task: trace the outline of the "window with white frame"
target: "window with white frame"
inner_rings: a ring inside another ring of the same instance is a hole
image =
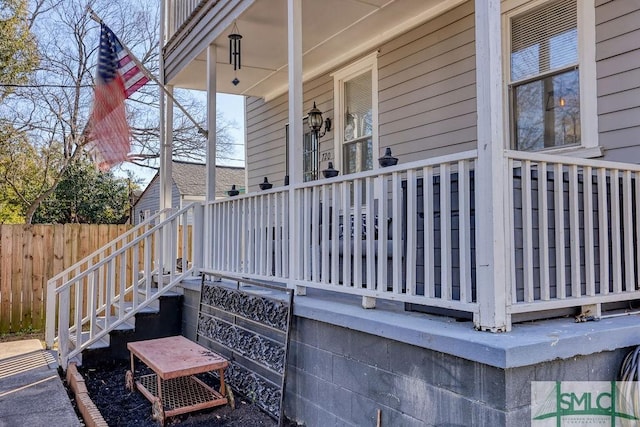
[[[512,145],[514,149],[533,151],[558,147],[581,146],[583,138],[583,118],[581,94],[581,69],[579,14],[578,0],[554,0],[542,2],[533,2],[534,6],[523,12],[510,16],[510,51],[509,88],[511,112]]]
[[[377,54],[372,54],[339,71],[334,74],[334,81],[336,121],[336,154],[341,158],[342,174],[348,174],[374,169],[374,153],[377,153]]]

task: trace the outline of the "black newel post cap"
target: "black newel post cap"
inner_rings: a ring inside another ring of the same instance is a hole
[[[227,192],[229,196],[234,197],[232,196],[237,196],[239,194],[239,190],[236,189],[236,185],[234,183],[229,191]]]
[[[331,178],[337,176],[339,173],[339,171],[335,169],[334,170],[333,164],[332,162],[328,162],[328,167],[322,171],[324,177],[327,178]]]
[[[273,185],[272,183],[269,183],[267,177],[265,177],[263,182],[259,184],[260,189],[263,190],[271,189]]]
[[[398,161],[398,158],[392,156],[390,147],[386,147],[385,151],[385,155],[379,158],[379,163],[381,167],[385,167],[392,166],[396,165]]]

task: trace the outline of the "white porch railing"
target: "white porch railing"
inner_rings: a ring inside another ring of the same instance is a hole
[[[211,271],[241,274],[246,277],[270,280],[287,278],[289,267],[289,240],[288,203],[289,195],[287,190],[275,189],[208,203],[205,208],[205,216],[207,223],[208,246],[205,250],[204,268]]]
[[[620,163],[580,159],[536,153],[508,152],[507,156],[512,185],[510,190],[511,218],[510,231],[512,251],[512,314],[565,307],[593,305],[616,301],[639,299],[638,281],[640,269],[640,166]]]
[[[202,210],[200,204],[189,206],[172,214],[165,210],[153,216],[141,224],[49,280],[47,284],[47,301],[46,342],[50,349],[57,340],[61,367],[66,368],[68,361],[89,346],[107,335],[110,331],[125,322],[166,292],[185,277],[191,275],[194,268],[187,263],[188,253],[195,257],[194,264],[199,264],[198,254],[200,250],[202,233],[198,226],[201,222]],[[185,261],[180,271],[177,267],[179,254]],[[189,223],[194,223],[193,238],[189,238]]]
[[[372,171],[212,202],[206,208],[210,252],[205,259],[204,269],[214,273],[241,275],[245,277],[286,282],[290,286],[312,287],[376,298],[403,301],[476,313],[473,252],[474,232],[473,217],[475,151],[471,151]],[[295,211],[293,234],[289,237],[289,191],[293,192]],[[294,263],[295,276],[289,277],[289,263]]]
[[[168,0],[171,1],[169,10],[172,13],[169,30],[169,37],[177,32],[180,27],[184,24],[204,0]]]

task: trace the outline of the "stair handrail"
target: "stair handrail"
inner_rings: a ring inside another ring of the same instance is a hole
[[[63,369],[66,369],[67,361],[79,354],[85,349],[105,336],[113,329],[124,323],[131,318],[142,309],[146,307],[154,301],[166,293],[185,278],[190,275],[196,269],[192,268],[183,271],[182,274],[175,276],[174,280],[160,289],[150,297],[146,299],[137,306],[137,310],[133,310],[127,313],[122,317],[110,324],[110,329],[105,329],[97,333],[90,339],[77,346],[65,356],[63,360],[60,361],[63,366]]]
[[[103,267],[126,253],[157,232],[161,232],[164,227],[194,208],[197,202],[188,205],[179,210],[165,209],[160,211],[83,259],[48,280],[47,285],[47,321],[45,331],[47,347],[51,348],[57,338],[68,337],[71,330],[83,325],[89,320],[89,316],[82,317],[81,325],[74,325],[63,333],[60,329],[61,320],[56,317],[56,304],[63,293],[68,292],[73,285],[80,282]],[[171,272],[171,281],[151,297],[147,297],[144,301],[136,306],[136,310],[123,316],[117,321],[110,325],[111,329],[119,325],[166,292],[185,277],[193,273],[195,267],[189,268],[185,266],[180,274],[175,275]],[[75,350],[70,353],[71,357],[104,336],[108,331],[93,336],[90,340],[78,344]],[[135,285],[124,288],[125,296],[140,284],[138,278]],[[149,225],[156,221],[159,216],[166,215],[170,211],[174,212],[149,228]],[[125,239],[129,239],[132,235],[136,235],[133,239],[122,244],[120,248],[114,249],[117,244]],[[152,268],[147,272],[151,277],[159,272],[161,268]],[[85,265],[85,270],[70,277],[68,277]],[[117,294],[111,302],[121,299],[124,295]],[[103,257],[97,262],[93,264],[92,259],[98,256]],[[61,355],[65,362],[70,356],[66,354]],[[61,278],[64,282],[59,286],[54,286]],[[107,250],[111,250],[110,255],[103,256]],[[103,310],[106,305],[103,306],[97,310]],[[144,232],[140,233],[141,228]]]
[[[54,291],[58,293],[72,286],[73,282],[83,279],[90,274],[96,269],[104,265],[136,244],[148,237],[156,231],[183,214],[191,205],[188,206],[174,213],[161,222],[153,226],[120,248],[114,251],[96,263],[92,264],[90,268],[85,270],[81,273],[68,280],[63,284],[55,288]],[[50,282],[56,280],[54,277],[47,282]],[[99,253],[94,255],[94,256],[99,255]]]
[[[89,261],[91,259],[99,255],[112,247],[132,234],[147,226],[152,222],[162,215],[172,210],[171,208],[166,208],[156,213],[126,232],[122,234],[85,257],[66,269],[50,278],[47,282],[57,281],[65,275],[78,268]]]

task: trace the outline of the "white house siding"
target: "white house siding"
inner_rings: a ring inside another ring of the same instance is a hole
[[[396,157],[415,160],[463,151],[476,148],[476,124],[475,51],[474,3],[469,1],[381,46],[378,60],[379,76],[379,147],[391,146]]]
[[[136,225],[140,223],[140,212],[150,211],[151,216],[159,210],[160,186],[160,181],[159,177],[155,177],[150,183],[136,204],[134,211],[133,224]],[[172,207],[179,207],[181,202],[179,192],[175,184],[172,184]]]
[[[381,152],[386,146],[391,146],[394,154],[403,159],[420,159],[476,148],[475,58],[474,45],[474,4],[470,1],[381,46],[378,60],[379,76],[379,144]],[[285,172],[285,126],[288,121],[288,96],[284,94],[266,103],[263,99],[248,97],[246,101],[247,135],[247,159],[249,191],[255,191],[266,176],[274,185],[282,185]],[[334,119],[333,102],[333,79],[330,73],[304,83],[304,112],[310,110],[314,101],[325,116]],[[320,171],[334,158],[334,133],[329,131],[320,141]]]
[[[247,121],[247,145],[248,191],[256,191],[265,176],[275,187],[283,184],[286,167],[286,133],[285,128],[288,121],[288,102],[287,93],[267,102],[260,98],[250,97],[246,98],[245,108]],[[304,84],[304,103],[303,107],[305,112],[311,110],[314,101],[325,117],[333,118],[333,78],[327,74]],[[320,141],[320,152],[333,152],[333,132],[329,132]],[[326,168],[326,161],[320,163],[320,169]]]
[[[610,160],[636,163],[640,162],[640,147],[638,143],[640,139],[640,2],[630,0],[618,1],[596,0],[596,57],[598,108],[599,143],[605,150],[605,159]]]

